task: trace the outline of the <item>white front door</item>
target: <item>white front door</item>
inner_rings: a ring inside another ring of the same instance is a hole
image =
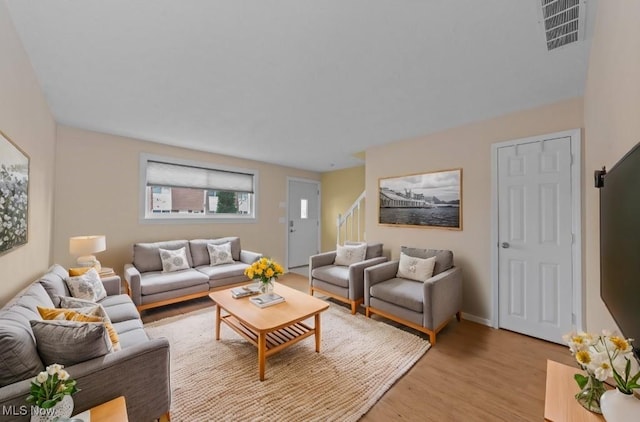
[[[310,256],[319,253],[319,232],[320,228],[319,223],[319,193],[319,182],[311,181],[305,181],[290,179],[288,190],[288,260],[287,267],[292,268],[308,265]]]
[[[499,327],[551,341],[561,343],[562,335],[572,330],[573,294],[572,274],[573,234],[571,136],[530,139],[513,145],[499,147],[497,151],[498,235],[498,255]]]

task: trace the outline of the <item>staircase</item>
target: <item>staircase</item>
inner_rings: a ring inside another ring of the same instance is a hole
[[[364,241],[365,237],[365,192],[364,190],[347,211],[343,214],[338,214],[337,221],[336,244],[342,244],[347,241]]]

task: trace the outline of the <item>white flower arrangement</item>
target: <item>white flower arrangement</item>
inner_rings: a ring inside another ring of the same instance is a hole
[[[583,370],[601,382],[613,376],[619,391],[625,394],[633,394],[633,390],[639,388],[640,369],[635,375],[631,375],[633,350],[631,346],[632,339],[628,339],[604,330],[601,335],[596,336],[590,333],[581,332],[568,334],[563,337],[569,346],[570,350]],[[580,376],[576,375],[575,379],[582,388]]]
[[[71,379],[69,373],[65,370],[63,365],[55,364],[46,367],[46,370],[39,373],[32,381],[30,389],[30,393],[26,400],[27,402],[44,409],[50,408],[63,399],[65,395],[70,395],[80,391],[76,386],[76,381]]]

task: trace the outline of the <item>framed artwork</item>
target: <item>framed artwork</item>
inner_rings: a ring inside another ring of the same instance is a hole
[[[28,225],[28,201],[29,157],[4,134],[0,130],[0,254],[6,253],[14,248],[27,243]]]
[[[452,169],[404,176],[379,179],[379,224],[393,226],[405,226],[429,228],[438,228],[454,230],[462,230],[462,169]]]

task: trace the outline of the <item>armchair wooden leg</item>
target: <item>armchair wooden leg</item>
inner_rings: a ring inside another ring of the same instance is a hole
[[[357,302],[355,301],[351,301],[351,314],[354,315],[356,314],[357,308]]]
[[[160,417],[159,422],[169,422],[171,421],[170,412],[167,412]]]
[[[370,310],[368,306],[365,309],[365,316],[368,318],[372,317],[371,316]]]

